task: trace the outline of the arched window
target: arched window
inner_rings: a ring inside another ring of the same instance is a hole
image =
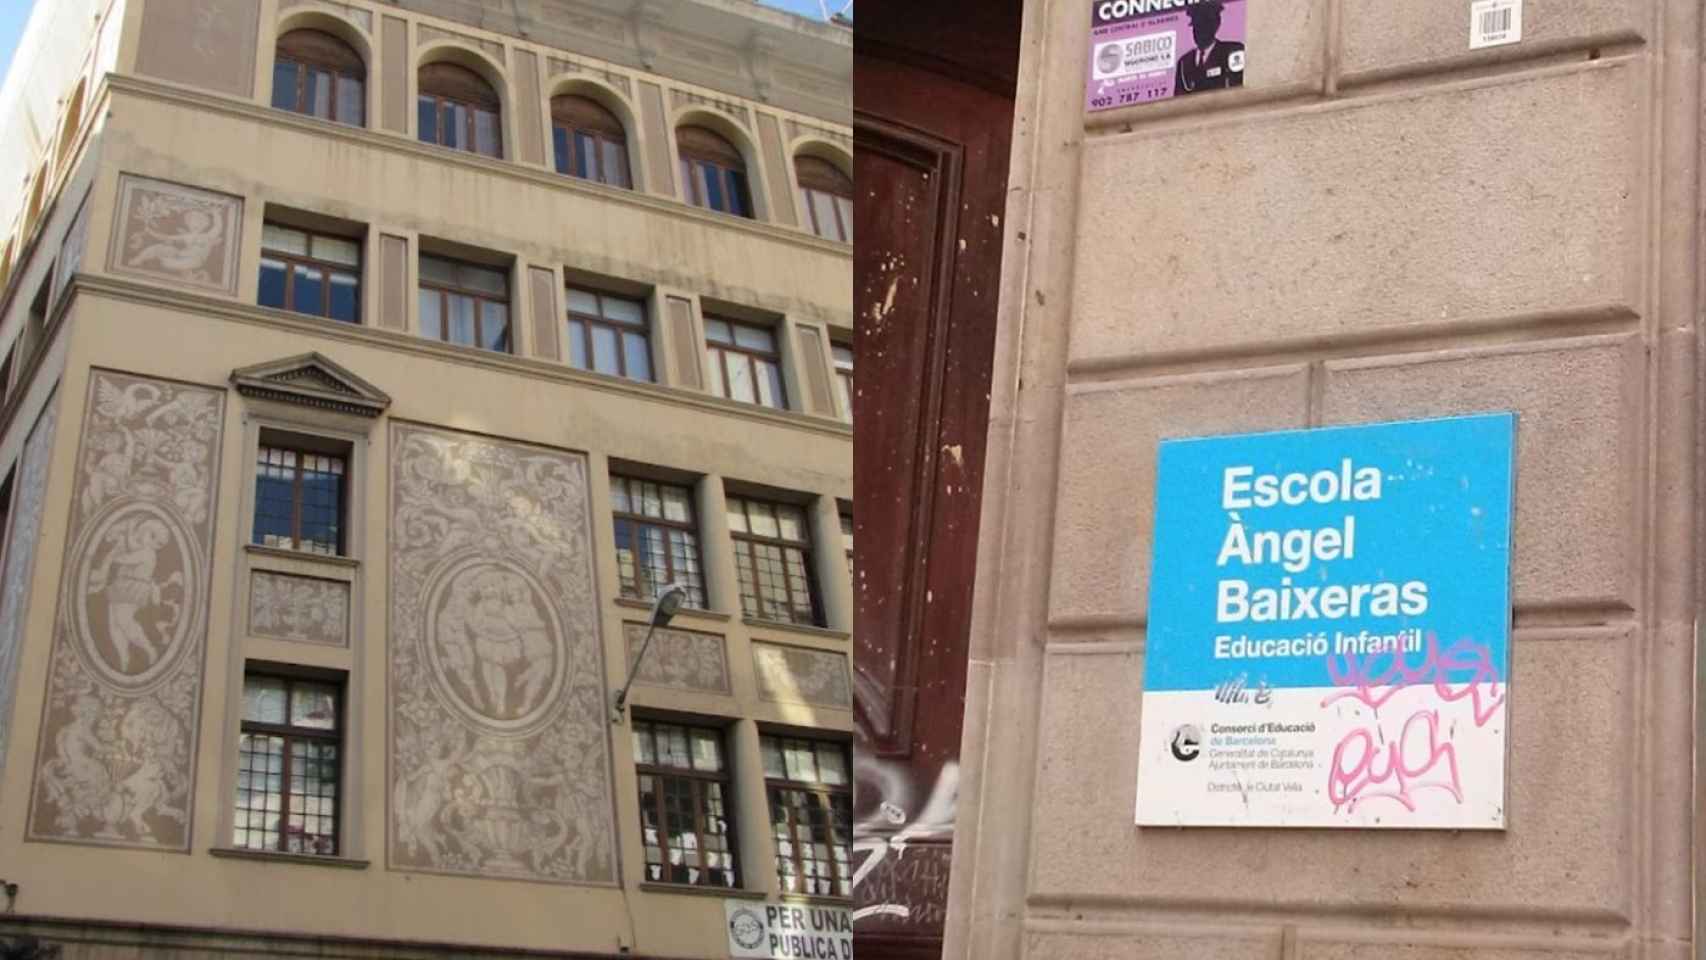
[[[497,93],[480,75],[465,67],[445,62],[436,62],[422,66],[419,75],[418,118],[418,137],[420,141],[495,157],[502,157],[501,102]]]
[[[297,29],[284,34],[278,41],[274,65],[272,107],[355,126],[365,126],[365,63],[355,49],[341,39],[319,30]]]
[[[80,126],[84,95],[84,84],[80,80],[71,97],[61,128],[55,162],[55,167],[60,169],[68,155]]]
[[[584,96],[565,95],[554,97],[551,103],[556,172],[628,189],[631,184],[625,131],[619,119],[610,111],[598,103]]]
[[[736,147],[719,134],[700,126],[682,126],[677,131],[685,198],[694,205],[749,218],[753,216],[744,158]]]
[[[828,239],[851,243],[853,238],[852,200],[854,189],[851,179],[833,164],[818,157],[800,156],[796,160],[802,216],[817,235]]]

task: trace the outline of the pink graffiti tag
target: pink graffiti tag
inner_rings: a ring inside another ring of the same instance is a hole
[[[1421,661],[1413,666],[1406,662],[1402,651],[1372,652],[1361,658],[1349,653],[1342,655],[1343,669],[1338,654],[1327,658],[1329,680],[1335,686],[1352,688],[1330,695],[1322,701],[1323,708],[1344,699],[1354,699],[1376,711],[1405,687],[1431,683],[1437,696],[1450,703],[1471,697],[1473,716],[1477,726],[1484,726],[1506,699],[1489,648],[1468,638],[1461,638],[1442,651],[1435,634],[1429,631]],[[1452,671],[1474,671],[1464,684],[1454,688],[1449,678]],[[1384,671],[1374,674],[1379,658],[1391,657]]]
[[[1441,651],[1437,636],[1430,631],[1420,660],[1411,665],[1400,650],[1372,652],[1362,657],[1350,653],[1328,657],[1327,668],[1332,685],[1347,688],[1323,698],[1322,709],[1346,699],[1360,702],[1376,715],[1375,723],[1350,730],[1336,746],[1328,776],[1328,796],[1335,811],[1354,812],[1358,804],[1369,799],[1391,799],[1414,813],[1416,792],[1431,789],[1446,791],[1461,805],[1463,796],[1455,749],[1449,733],[1442,743],[1438,709],[1420,709],[1406,719],[1395,741],[1379,740],[1378,711],[1405,687],[1429,687],[1440,703],[1453,703],[1469,697],[1475,726],[1482,727],[1495,716],[1507,697],[1489,648],[1464,637]],[[1469,672],[1466,680],[1454,685],[1451,674]],[[1390,657],[1384,669],[1377,669],[1381,657]]]
[[[1450,793],[1460,805],[1463,799],[1455,752],[1453,744],[1440,742],[1438,711],[1424,710],[1415,713],[1406,721],[1397,739],[1380,747],[1367,727],[1355,729],[1342,739],[1335,750],[1329,774],[1328,793],[1336,813],[1342,806],[1348,814],[1362,801],[1381,798],[1395,800],[1412,812],[1417,808],[1411,794],[1422,789],[1439,789]],[[1419,721],[1422,733],[1413,737]]]

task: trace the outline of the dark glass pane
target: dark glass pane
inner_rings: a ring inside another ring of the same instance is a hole
[[[595,171],[594,166],[597,147],[596,140],[585,133],[577,131],[575,135],[576,148],[575,153],[575,176],[585,179],[595,179]]]
[[[482,346],[490,350],[508,353],[511,349],[507,305],[482,301],[481,330],[483,341]]]
[[[423,97],[418,98],[418,139],[423,142],[438,143],[437,122],[437,109],[436,102],[432,97]]]
[[[358,277],[351,274],[332,274],[330,278],[330,316],[334,319],[353,323],[359,321],[360,307],[360,286]]]
[[[280,109],[295,111],[297,107],[297,88],[299,65],[292,61],[282,59],[275,61],[273,76],[272,107]]]
[[[293,271],[294,275],[291,296],[291,307],[295,312],[313,315],[324,315],[324,285],[323,274],[319,269],[296,265]]]
[[[720,169],[707,164],[695,164],[700,167],[706,191],[706,206],[713,210],[724,211],[728,210]]]
[[[565,174],[569,173],[569,155],[568,132],[565,128],[558,126],[553,126],[553,141],[555,168],[557,172]]]
[[[569,357],[571,365],[580,369],[587,369],[586,332],[585,326],[580,320],[570,319],[568,325]]]
[[[257,495],[253,542],[268,546],[293,547],[292,529],[293,505],[293,482],[289,475],[257,476]]]
[[[262,257],[260,266],[259,285],[257,301],[259,305],[282,308],[285,304],[286,272],[286,264],[280,261]]]
[[[749,193],[745,174],[737,170],[729,170],[730,185],[731,195],[729,199],[729,212],[745,217],[752,217]]]

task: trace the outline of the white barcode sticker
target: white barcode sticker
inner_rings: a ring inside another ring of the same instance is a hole
[[[1474,49],[1519,42],[1522,38],[1522,0],[1475,0],[1471,5],[1471,15],[1469,48]]]

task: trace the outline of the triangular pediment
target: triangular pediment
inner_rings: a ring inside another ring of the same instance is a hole
[[[317,352],[313,352],[283,359],[236,369],[231,373],[231,380],[241,395],[371,417],[376,417],[390,405],[391,398],[375,386]]]

